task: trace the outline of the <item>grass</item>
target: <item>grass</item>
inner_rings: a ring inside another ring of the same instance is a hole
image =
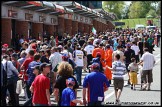
[[[145,26],[148,26],[146,25],[147,23],[147,19],[145,18],[140,18],[136,19],[126,19],[116,20],[119,22],[125,22],[125,25],[121,27],[123,28],[127,28],[128,25],[129,27],[130,28],[135,28],[136,24],[141,24]],[[159,26],[159,22],[158,21],[157,23],[158,19],[153,19],[153,23],[155,26]],[[115,20],[115,22],[116,22],[116,21]]]

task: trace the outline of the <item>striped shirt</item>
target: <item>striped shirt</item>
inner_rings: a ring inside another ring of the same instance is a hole
[[[123,75],[125,74],[126,68],[125,64],[119,60],[118,61],[114,61],[112,64],[112,67],[114,71],[113,72],[113,78],[124,78]]]
[[[142,70],[151,70],[154,66],[155,62],[155,58],[154,55],[148,52],[147,52],[143,54],[140,60],[144,61],[143,62],[143,66]]]

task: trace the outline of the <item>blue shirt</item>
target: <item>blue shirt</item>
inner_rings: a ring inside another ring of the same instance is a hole
[[[35,78],[35,74],[33,73],[33,69],[30,67],[34,67],[36,65],[42,64],[39,62],[33,61],[29,63],[27,72],[28,76],[27,84],[30,85],[31,85]]]
[[[88,94],[87,92],[88,96],[88,102],[104,101],[104,87],[106,88],[110,86],[110,85],[106,77],[103,73],[98,72],[100,71],[95,71],[93,72],[92,72],[85,76],[83,83],[83,88],[88,88]]]
[[[62,102],[61,100],[61,106],[70,106],[72,102],[72,100],[75,100],[76,98],[76,96],[74,90],[68,87],[64,89],[62,93],[62,100],[61,98]]]

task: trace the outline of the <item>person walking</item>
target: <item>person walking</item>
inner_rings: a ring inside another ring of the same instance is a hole
[[[56,84],[54,86],[54,93],[53,91],[54,95],[54,96],[58,106],[61,106],[62,96],[62,91],[67,87],[66,84],[66,79],[71,78],[73,78],[75,80],[75,84],[73,88],[75,91],[76,94],[77,90],[75,89],[79,88],[78,82],[77,81],[73,75],[73,70],[71,65],[67,62],[64,61],[60,63],[58,67],[58,71],[57,72],[59,76],[58,77],[56,81]],[[76,96],[77,98],[77,93]]]
[[[76,63],[76,70],[75,68],[77,80],[79,85],[83,84],[81,82],[82,70],[84,65],[83,61],[84,63],[83,59],[84,60],[83,58],[84,54],[82,50],[81,52],[81,47],[78,45],[76,50],[75,50],[73,54],[75,63]]]
[[[135,60],[135,58],[132,58],[131,61],[132,63],[129,64],[128,68],[130,71],[130,77],[131,89],[136,90],[135,88],[135,84],[136,86],[138,81],[137,78],[138,66]]]
[[[50,93],[49,91],[50,87],[50,80],[47,76],[47,75],[50,71],[50,68],[51,64],[46,63],[42,63],[40,67],[41,73],[41,74],[36,77],[32,83],[31,88],[30,86],[30,90],[33,94],[33,97],[32,102],[34,106],[51,106]]]
[[[113,71],[114,86],[116,100],[116,104],[120,104],[120,97],[124,84],[124,79],[123,75],[125,74],[126,68],[125,64],[120,60],[120,55],[118,54],[115,55],[115,60],[112,64],[112,68],[108,66],[107,66],[109,69]]]
[[[85,76],[83,83],[83,91],[82,95],[83,97],[83,101],[84,105],[88,104],[88,106],[102,106],[102,102],[104,101],[104,92],[108,90],[108,88],[110,85],[107,78],[106,77],[103,73],[99,72],[100,67],[98,63],[94,63],[90,66],[91,70],[91,74],[90,72],[89,74]],[[88,93],[86,92],[88,89]],[[87,99],[86,97],[87,94]]]
[[[75,90],[74,92],[73,88],[75,84],[75,80],[72,78],[68,78],[66,81],[67,88],[64,89],[62,93],[62,97],[61,106],[76,106],[77,103],[80,103],[80,105],[83,105],[83,102],[80,100],[76,99]]]
[[[153,81],[153,79],[152,70],[154,66],[156,61],[154,55],[150,53],[148,48],[145,48],[144,51],[144,53],[141,58],[139,63],[138,64],[144,63],[143,64],[141,76],[141,80],[143,81],[142,88],[142,90],[148,90],[149,91],[150,90],[150,86]]]

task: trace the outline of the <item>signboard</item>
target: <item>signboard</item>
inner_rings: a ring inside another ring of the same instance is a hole
[[[81,23],[83,21],[83,17],[81,15],[80,19]]]
[[[56,24],[56,19],[55,18],[51,18],[51,24]]]
[[[8,10],[8,17],[17,18],[18,15],[17,11],[12,10]]]
[[[27,13],[25,13],[25,20],[33,20],[33,14]]]
[[[78,21],[76,20],[78,20],[78,16],[76,14],[74,17],[74,20]]]
[[[85,18],[85,23],[88,23],[88,18]]]
[[[46,20],[45,16],[39,16],[39,22],[44,22]]]
[[[68,14],[68,19],[72,19],[72,14]]]

